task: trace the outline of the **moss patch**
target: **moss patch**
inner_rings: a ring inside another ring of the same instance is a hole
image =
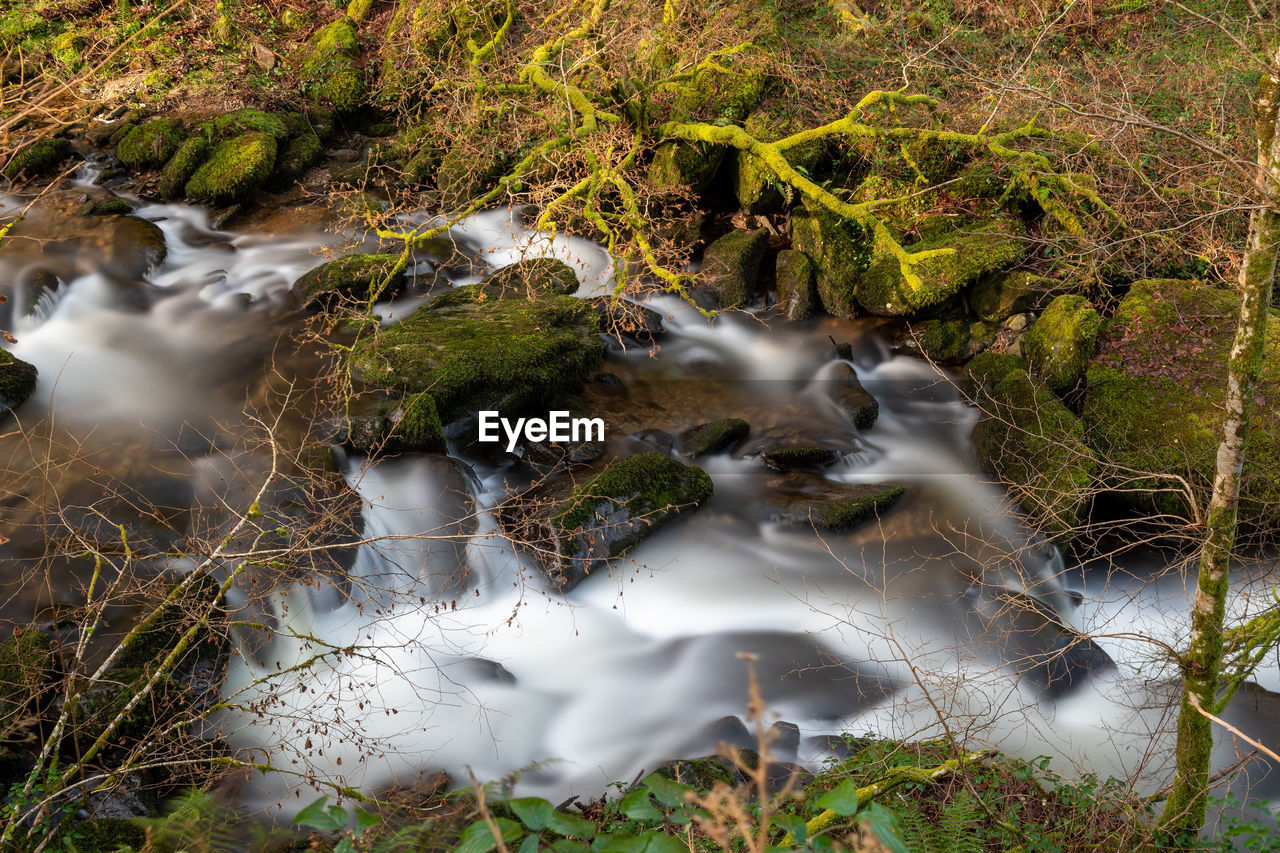
[[[340,112],[352,112],[363,102],[366,92],[362,71],[357,63],[360,51],[356,22],[349,17],[345,16],[321,29],[299,53],[295,60],[306,93],[327,102]]]
[[[356,254],[327,262],[309,271],[297,280],[293,288],[305,307],[314,309],[326,307],[343,300],[355,300],[363,303],[372,298],[393,295],[402,287],[406,279],[406,269],[400,269],[391,275],[399,264],[400,256],[391,254]]]
[[[1076,295],[1063,295],[1055,298],[1028,331],[1026,342],[1027,359],[1032,372],[1058,394],[1063,394],[1075,388],[1084,375],[1088,364],[1096,352],[1098,335],[1102,325],[1101,316],[1084,297]]]
[[[1078,525],[1087,506],[1091,487],[1098,468],[1095,454],[1084,442],[1084,424],[1049,391],[1034,381],[1025,371],[1012,370],[994,385],[987,410],[974,429],[975,449],[983,469],[1009,485],[1023,508],[1043,532],[1061,540],[1069,537],[1070,531]]]
[[[700,193],[710,185],[725,155],[724,146],[698,142],[669,141],[657,145],[648,172],[648,179],[659,191],[674,191],[684,188]]]
[[[68,140],[60,138],[38,140],[22,148],[13,155],[4,167],[3,173],[6,178],[16,179],[20,176],[36,177],[48,174],[56,170],[71,153],[71,147]]]
[[[872,255],[869,240],[863,229],[854,223],[842,220],[822,208],[807,203],[793,211],[791,223],[794,248],[805,253],[814,262],[816,287],[823,308],[832,315],[848,318],[859,315],[854,285],[870,263]]]
[[[171,199],[182,197],[186,184],[205,160],[210,150],[210,142],[202,135],[195,135],[186,140],[168,161],[161,171],[158,189],[163,197]]]
[[[119,142],[117,148],[117,157],[125,166],[135,169],[157,168],[165,165],[185,141],[185,135],[175,121],[162,118],[153,120],[133,128]]]
[[[15,357],[6,350],[0,350],[0,407],[7,411],[19,406],[34,393],[37,385],[38,371],[34,366]]]
[[[539,293],[562,295],[571,295],[579,289],[579,281],[573,269],[562,261],[552,258],[530,258],[501,268],[492,273],[481,282],[481,288],[493,295],[503,296],[511,294],[531,297]]]
[[[295,182],[320,160],[323,154],[322,144],[315,134],[309,130],[289,140],[279,154],[271,183],[273,187],[287,187]]]
[[[259,188],[269,178],[275,163],[277,144],[273,136],[253,131],[219,144],[208,160],[196,170],[186,185],[186,194],[192,199],[213,202],[227,202],[246,195]]]
[[[982,394],[990,394],[996,385],[1010,372],[1027,370],[1026,361],[1020,356],[1007,353],[997,353],[987,352],[976,355],[966,364],[961,376],[960,385],[962,391],[967,395],[975,398]]]

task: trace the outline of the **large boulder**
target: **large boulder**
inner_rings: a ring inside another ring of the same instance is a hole
[[[760,265],[768,245],[768,233],[764,228],[751,231],[736,231],[728,233],[714,241],[704,252],[700,282],[714,291],[718,307],[724,309],[738,308],[750,301],[754,293]]]
[[[159,118],[134,127],[119,142],[117,148],[117,157],[123,165],[133,169],[156,168],[164,166],[184,142],[185,135],[175,121],[169,119]]]
[[[1226,387],[1227,363],[1240,303],[1234,292],[1190,281],[1147,280],[1134,283],[1100,337],[1098,353],[1088,368],[1082,412],[1089,441],[1112,467],[1102,483],[1140,510],[1189,515],[1185,489],[1191,488],[1200,507],[1206,506],[1211,489]],[[1245,526],[1262,531],[1280,526],[1280,329],[1273,322],[1268,329],[1254,414],[1246,442],[1247,453],[1241,482],[1240,519]]]
[[[990,394],[979,401],[984,413],[974,429],[973,437],[978,458],[984,470],[1008,484],[1029,516],[1045,534],[1066,541],[1087,508],[1098,465],[1094,454],[1084,441],[1084,424],[1053,395],[1023,370],[1012,370],[995,383]]]
[[[799,320],[813,316],[819,306],[819,301],[815,283],[815,272],[812,260],[802,252],[791,249],[784,249],[777,254],[775,269],[775,281],[778,305],[788,319]]]
[[[299,53],[294,60],[305,83],[304,88],[308,94],[330,104],[340,112],[350,112],[357,108],[364,99],[366,87],[358,61],[360,49],[356,22],[345,15],[320,30]]]
[[[871,260],[870,242],[862,229],[854,223],[844,220],[815,204],[807,201],[792,212],[791,223],[793,247],[808,256],[814,262],[816,287],[822,307],[831,315],[847,318],[857,316],[860,312],[856,301],[855,285]]]
[[[1056,393],[1063,394],[1075,388],[1084,375],[1088,364],[1096,352],[1098,335],[1102,325],[1101,317],[1085,297],[1077,295],[1063,295],[1054,299],[1029,330],[1026,339],[1026,355],[1032,372]]]
[[[476,418],[478,410],[495,410],[509,418],[535,409],[545,413],[558,396],[578,386],[601,364],[603,353],[595,310],[586,302],[568,296],[539,293],[529,298],[496,292],[479,284],[449,289],[403,320],[357,342],[352,352],[352,364],[358,377],[402,396],[425,393],[430,396],[443,423]]]
[[[37,383],[38,373],[34,366],[15,357],[7,351],[0,349],[0,413],[11,411],[20,405],[34,393]]]
[[[644,453],[615,462],[580,487],[555,511],[550,520],[558,561],[551,574],[553,580],[565,591],[575,586],[593,570],[613,558],[624,554],[652,533],[681,515],[699,507],[712,496],[712,480],[702,469],[683,464],[660,453]]]
[[[400,263],[400,256],[392,254],[356,254],[329,261],[307,272],[297,280],[293,288],[306,308],[321,308],[345,300],[367,301],[371,298],[392,296],[404,285],[407,270]]]
[[[231,201],[248,194],[262,186],[271,174],[275,164],[277,141],[273,135],[260,132],[250,132],[227,140],[216,147],[209,159],[194,172],[185,187],[186,195],[194,200],[218,203]]]
[[[1021,225],[1011,219],[1000,217],[957,225],[948,223],[927,230],[927,236],[906,248],[913,253],[931,250],[949,250],[946,254],[934,255],[914,264],[912,270],[919,283],[910,282],[904,277],[899,259],[888,252],[878,250],[875,259],[856,282],[857,303],[870,313],[885,316],[908,316],[937,307],[962,291],[981,276],[1008,268],[1022,259],[1027,251]]]

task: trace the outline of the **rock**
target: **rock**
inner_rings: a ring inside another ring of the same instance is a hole
[[[106,252],[104,263],[116,267],[124,276],[137,277],[160,265],[167,256],[167,246],[163,230],[152,221],[133,216],[123,216],[113,220],[113,228],[109,231],[110,240],[105,246]]]
[[[1084,376],[1087,366],[1096,353],[1098,336],[1102,323],[1100,315],[1084,297],[1076,295],[1063,295],[1054,299],[1031,327],[1026,338],[1026,353],[1031,372],[1058,394],[1063,394],[1075,388]]]
[[[816,288],[822,307],[829,313],[837,317],[850,318],[859,314],[855,291],[856,282],[870,262],[872,256],[869,241],[861,228],[853,223],[845,221],[806,200],[805,204],[792,211],[791,222],[793,247],[807,255],[814,264]]]
[[[713,290],[718,307],[724,309],[738,308],[750,301],[754,294],[759,268],[768,244],[768,233],[764,228],[753,231],[735,231],[718,238],[705,250],[699,281]]]
[[[800,320],[813,316],[819,306],[819,299],[816,288],[813,262],[802,252],[786,248],[777,254],[775,276],[779,309],[791,320]]]
[[[854,368],[846,364],[841,363],[833,366],[823,372],[821,381],[828,383],[831,398],[838,408],[851,417],[856,428],[863,430],[871,429],[878,417],[879,407],[878,401],[861,383]]]
[[[696,193],[701,192],[709,187],[725,155],[725,146],[679,140],[662,142],[656,147],[648,172],[648,180],[660,191],[676,191],[686,188]]]
[[[1017,355],[1005,353],[984,352],[972,358],[966,365],[961,375],[960,386],[963,393],[972,398],[982,395],[990,395],[996,385],[1007,375],[1015,371],[1025,371],[1027,367],[1025,359]]]
[[[840,458],[839,452],[829,448],[809,446],[775,447],[761,452],[760,458],[768,466],[777,470],[789,470],[825,466],[837,462]]]
[[[345,446],[362,453],[399,453],[408,451],[436,453],[446,452],[447,446],[444,429],[431,397],[423,392],[404,399],[378,397],[373,400],[352,401],[344,430],[339,441]]]
[[[187,139],[162,168],[158,188],[161,195],[168,199],[176,199],[183,195],[187,183],[207,157],[210,151],[210,143],[201,133]]]
[[[43,176],[56,170],[71,154],[71,147],[68,140],[62,138],[38,139],[23,147],[10,157],[3,169],[3,175],[12,180],[23,176],[29,178]]]
[[[532,298],[537,292],[564,295],[571,295],[579,289],[579,281],[573,269],[562,261],[554,258],[530,258],[501,268],[487,276],[480,284],[483,288],[500,296],[515,295]]]
[[[826,531],[840,531],[847,530],[868,519],[880,516],[901,498],[905,491],[902,487],[880,484],[839,484],[817,477],[792,479],[780,487],[765,501],[771,510],[770,519],[776,522]]]
[[[625,338],[643,344],[651,344],[663,331],[662,316],[656,311],[624,300],[606,296],[586,299],[596,312],[599,319],[601,331],[610,337],[617,338]]]
[[[572,589],[594,569],[625,553],[654,532],[681,515],[695,510],[712,496],[712,479],[699,468],[683,464],[659,453],[644,453],[614,462],[574,492],[552,515],[550,523],[558,558],[550,573],[551,579],[564,591]]]
[[[993,386],[990,404],[974,429],[973,436],[978,459],[984,470],[1009,484],[1024,510],[1044,533],[1061,541],[1068,538],[1087,508],[1098,465],[1094,453],[1084,442],[1084,424],[1048,390],[1034,381],[1025,371],[1012,370]]]
[[[132,169],[146,169],[163,167],[185,141],[185,135],[176,122],[169,119],[159,118],[137,126],[128,132],[118,143],[116,154],[121,163]]]
[[[1189,486],[1203,508],[1209,502],[1220,435],[1228,353],[1232,344],[1240,301],[1233,291],[1190,281],[1147,280],[1134,283],[1099,337],[1098,353],[1088,368],[1081,412],[1090,444],[1121,474],[1103,481],[1103,486],[1138,510],[1190,516],[1182,491]],[[1257,403],[1246,439],[1247,452],[1240,484],[1239,518],[1244,532],[1267,534],[1280,526],[1280,372],[1280,326],[1268,324]]]
[[[262,71],[269,71],[273,69],[277,63],[277,57],[275,53],[265,45],[259,42],[253,42],[252,47],[254,61]]]
[[[213,144],[221,143],[245,134],[256,133],[269,135],[278,142],[282,142],[290,136],[289,128],[281,117],[254,108],[243,108],[222,115],[201,124],[197,130]]]
[[[540,293],[535,299],[492,295],[476,284],[447,290],[403,320],[357,342],[352,351],[352,366],[360,379],[396,391],[402,396],[428,391],[444,424],[466,418],[473,422],[480,410],[495,410],[509,418],[535,409],[545,413],[560,395],[576,387],[599,367],[603,353],[595,313],[589,304],[572,297]]]
[[[392,254],[357,254],[329,261],[307,272],[297,280],[293,288],[306,309],[324,309],[346,301],[365,303],[372,299],[394,296],[406,282],[406,268],[398,268],[402,257]]]
[[[132,212],[133,208],[130,203],[119,197],[112,197],[105,199],[87,202],[81,210],[81,214],[87,216],[126,215]]]
[[[940,305],[983,275],[1003,270],[1021,260],[1026,252],[1021,225],[1004,217],[984,221],[946,227],[906,248],[912,252],[947,249],[952,253],[927,258],[914,265],[913,272],[921,280],[917,286],[904,278],[899,260],[888,253],[880,253],[856,282],[857,303],[871,313],[883,316],[909,316]]]
[[[666,778],[680,783],[698,791],[709,791],[718,783],[732,786],[737,784],[737,777],[728,760],[710,756],[702,758],[670,760],[656,768],[654,772]],[[746,731],[745,726],[738,719],[738,724]],[[755,741],[748,740],[749,745]]]
[[[262,186],[270,175],[275,165],[277,143],[274,137],[266,133],[250,132],[219,144],[207,161],[197,169],[187,183],[185,189],[187,196],[195,200],[219,203],[228,202],[247,195]]]
[[[442,157],[436,175],[436,186],[441,206],[446,210],[459,210],[488,191],[507,168],[509,161],[508,153],[498,148],[486,148],[478,150],[473,145],[459,145],[451,148]]]
[[[734,154],[733,184],[736,197],[742,210],[750,214],[765,214],[782,210],[786,202],[780,184],[772,170],[758,157],[746,151],[736,150]],[[776,115],[763,111],[750,115],[744,124],[744,131],[763,141],[774,141],[804,129],[804,126],[789,116]],[[790,165],[812,175],[822,158],[822,145],[815,142],[793,146],[782,155]]]
[[[974,317],[989,322],[999,322],[1012,315],[1043,310],[1054,297],[1075,289],[1075,284],[1034,274],[1026,271],[1017,270],[984,278],[973,285],[968,292],[967,300]]]
[[[319,138],[310,130],[289,140],[279,155],[271,182],[273,187],[286,188],[302,177],[306,171],[319,162],[323,154],[323,149]]]
[[[748,436],[750,428],[746,421],[738,418],[728,418],[698,425],[681,432],[678,438],[677,447],[683,455],[694,458],[731,451]]]
[[[304,89],[309,95],[330,104],[340,113],[352,112],[363,102],[366,90],[362,73],[357,61],[361,53],[356,22],[345,16],[319,30],[306,45],[300,49],[294,60],[305,83]]]

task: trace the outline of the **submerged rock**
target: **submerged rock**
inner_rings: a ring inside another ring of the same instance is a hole
[[[760,265],[768,245],[768,233],[764,228],[753,231],[735,231],[718,238],[705,251],[699,280],[702,285],[710,287],[715,294],[717,307],[724,309],[738,308],[746,304],[753,297]]]
[[[392,296],[400,290],[406,279],[406,268],[400,264],[401,256],[392,254],[356,254],[329,261],[307,272],[296,281],[294,288],[305,308],[316,309],[328,307],[345,300],[364,303],[372,299]]]
[[[1063,394],[1075,388],[1083,377],[1090,361],[1096,353],[1098,336],[1102,323],[1100,315],[1084,297],[1075,295],[1063,295],[1054,299],[1029,330],[1026,339],[1026,353],[1031,372],[1047,384],[1056,393]]]
[[[833,464],[840,460],[840,453],[836,450],[824,447],[808,446],[787,446],[770,448],[761,452],[760,458],[767,466],[776,470],[787,470],[820,467]]]
[[[978,459],[984,470],[1009,484],[1023,508],[1046,535],[1067,539],[1087,508],[1098,466],[1095,454],[1084,442],[1084,424],[1049,391],[1021,370],[1012,370],[995,383],[973,435]]]
[[[683,514],[693,511],[712,497],[712,480],[702,469],[684,464],[658,453],[644,453],[615,462],[578,489],[551,515],[550,523],[558,558],[550,573],[552,580],[563,590],[572,589],[593,570],[613,558],[624,554],[658,529]]]
[[[38,371],[34,366],[15,357],[6,350],[0,350],[0,408],[7,412],[17,408],[34,393],[37,385]]]
[[[826,531],[840,531],[847,530],[865,521],[879,516],[895,504],[906,492],[902,487],[884,484],[841,484],[814,476],[787,479],[767,500],[772,521]]]
[[[677,446],[681,453],[691,458],[731,451],[748,436],[750,428],[748,422],[738,418],[727,418],[699,425],[686,430],[679,435]]]

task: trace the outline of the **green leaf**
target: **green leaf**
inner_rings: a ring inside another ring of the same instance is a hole
[[[334,849],[334,853],[356,853],[356,849],[353,842],[350,838],[343,838]]]
[[[322,796],[307,806],[298,813],[293,820],[294,824],[324,831],[339,830],[348,824],[348,816],[344,808],[336,805],[324,807],[328,800],[328,796]]]
[[[832,811],[841,816],[847,817],[856,813],[859,808],[857,786],[852,780],[847,779],[842,781],[834,788],[816,800],[814,804],[817,808]]]
[[[357,829],[357,835],[362,834],[369,829],[380,824],[381,822],[380,818],[360,808],[354,809]]]
[[[609,844],[601,849],[598,853],[688,853],[687,847],[677,839],[658,830],[649,830],[636,835],[619,835],[614,837]]]
[[[540,798],[530,797],[509,800],[507,803],[524,824],[532,831],[540,832],[548,827],[553,810],[552,803]]]
[[[552,843],[551,848],[556,853],[590,853],[591,847],[578,841],[563,839],[558,839]]]
[[[570,836],[585,839],[590,839],[596,834],[596,825],[590,821],[579,817],[561,812],[555,811],[551,815],[547,825],[551,831],[563,836]]]
[[[778,814],[773,819],[776,824],[789,835],[796,844],[803,844],[807,837],[807,825],[804,819],[796,815]]]
[[[454,849],[454,853],[488,853],[496,847],[493,832],[484,820],[480,819],[468,826],[461,836],[457,845]],[[523,829],[514,821],[504,818],[498,818],[494,821],[505,844],[512,845],[524,835]]]
[[[517,853],[536,853],[538,846],[540,836],[536,834],[529,834],[522,843]]]
[[[670,808],[685,803],[685,793],[690,790],[687,786],[666,778],[659,774],[655,773],[645,778],[642,783],[654,796],[660,803]]]
[[[647,788],[630,793],[622,800],[620,806],[624,815],[632,820],[645,821],[661,821],[664,817],[663,813],[653,805],[651,796]]]
[[[879,803],[872,803],[863,813],[863,823],[884,847],[892,853],[911,853],[898,834],[898,818],[894,811]]]

